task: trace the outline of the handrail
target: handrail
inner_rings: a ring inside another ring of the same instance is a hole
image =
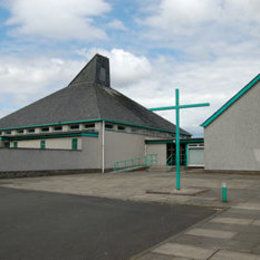
[[[130,159],[119,161],[115,161],[113,164],[113,171],[116,172],[133,168],[136,168],[149,167],[153,165],[157,164],[158,159],[157,158],[157,154],[149,154],[143,157],[135,157]]]
[[[175,159],[173,154],[171,154],[166,160],[166,165],[171,166],[172,166]]]

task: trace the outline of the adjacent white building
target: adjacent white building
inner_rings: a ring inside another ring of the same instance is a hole
[[[221,170],[226,171],[260,171],[260,73],[256,77],[243,88],[201,125],[204,127],[205,153],[204,154],[205,169],[210,170],[217,171]]]

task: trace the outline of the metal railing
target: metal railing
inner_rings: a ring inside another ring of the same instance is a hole
[[[149,167],[153,165],[157,164],[158,159],[157,158],[157,154],[149,154],[143,157],[137,157],[126,160],[119,161],[115,161],[113,164],[113,171],[115,172],[128,171],[136,169],[145,167]]]
[[[166,164],[167,166],[171,166],[175,165],[175,159],[174,154],[171,154],[166,160]]]

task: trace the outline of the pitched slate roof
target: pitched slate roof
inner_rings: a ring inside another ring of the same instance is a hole
[[[260,81],[260,74],[259,74],[253,79],[237,93],[221,107],[212,115],[201,124],[201,126],[206,127],[208,126],[214,121],[222,114],[239,99],[243,96]]]
[[[107,58],[97,54],[92,59],[71,82],[68,86],[44,98],[5,117],[0,120],[0,129],[9,129],[23,127],[37,126],[60,123],[93,120],[110,120],[148,127],[156,128],[167,131],[174,132],[175,128],[173,124],[154,113],[110,87],[109,61]],[[182,134],[189,135],[191,134],[183,130]]]

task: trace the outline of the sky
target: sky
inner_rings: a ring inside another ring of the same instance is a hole
[[[110,58],[112,87],[148,108],[153,107],[174,105],[176,88],[180,89],[181,104],[209,102],[211,107],[188,109],[181,112],[181,126],[196,136],[203,136],[203,130],[199,125],[260,72],[260,0],[94,0],[0,0],[0,118],[47,95],[66,86],[95,53],[100,53]],[[174,111],[156,112],[174,123]]]

